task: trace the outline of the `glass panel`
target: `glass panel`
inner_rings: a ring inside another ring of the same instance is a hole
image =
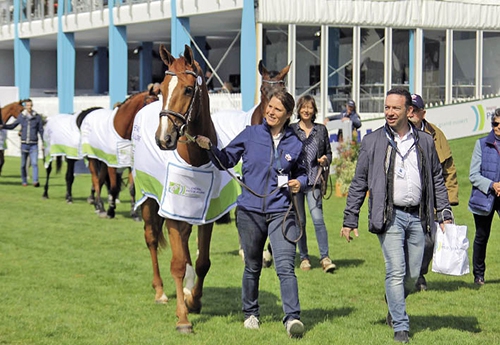
[[[320,91],[320,26],[296,26],[296,61],[301,63],[295,63],[296,73],[296,99],[305,94],[311,94],[317,96],[316,101],[318,108],[320,105],[319,97]]]
[[[392,34],[393,38],[392,47],[392,87],[402,87],[409,88],[409,30],[403,30],[395,29]]]
[[[500,32],[484,32],[483,37],[483,96],[488,97],[496,96],[500,94],[500,72],[498,60],[498,56],[500,55]]]
[[[353,28],[341,28],[329,27],[329,77],[328,84],[329,88],[328,92],[331,105],[329,112],[338,113],[343,110],[347,101],[351,99],[352,89],[352,58],[353,36]]]
[[[424,30],[424,43],[423,52],[424,56],[423,63],[423,78],[422,82],[423,86],[423,96],[425,103],[431,103],[444,104],[445,100],[445,67],[446,31],[440,31]]]
[[[458,101],[463,101],[472,99],[475,95],[475,80],[476,50],[476,32],[453,31],[453,84],[452,99]]]
[[[263,28],[263,62],[266,68],[270,71],[279,71],[289,63],[288,58],[288,25],[283,25],[279,26],[273,25],[265,25]],[[260,80],[258,80],[259,84]]]
[[[360,83],[360,99],[358,107],[358,112],[379,113],[383,111],[384,99],[384,29],[361,28],[361,48]]]

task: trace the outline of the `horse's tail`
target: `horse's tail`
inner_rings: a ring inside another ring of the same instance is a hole
[[[101,107],[92,107],[81,111],[79,115],[77,117],[76,123],[79,130],[84,119],[87,115],[93,111],[100,109],[104,109]]]
[[[162,230],[160,230],[157,237],[158,242],[158,246],[162,249],[166,248],[168,243],[167,242],[167,241]]]
[[[223,216],[216,220],[215,224],[230,224],[232,220],[230,212],[225,213]]]
[[[60,173],[62,167],[63,161],[63,157],[61,156],[57,156],[56,161],[56,172],[57,174]]]

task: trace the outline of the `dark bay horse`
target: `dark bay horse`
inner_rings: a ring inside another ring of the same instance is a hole
[[[16,102],[10,103],[0,109],[2,121],[2,124],[6,124],[8,120],[12,117],[17,118],[20,113],[24,110],[23,100]],[[4,130],[0,130],[0,174],[1,176],[2,169],[5,161],[4,157],[4,153],[7,136],[6,132]]]
[[[89,169],[91,174],[93,190],[95,191],[95,199],[94,204],[96,211],[100,217],[115,218],[116,201],[120,188],[117,167],[110,166],[105,160],[98,157],[93,157],[87,156],[89,163]],[[113,125],[114,129],[120,138],[130,141],[135,116],[140,109],[149,104],[159,99],[158,96],[159,90],[155,90],[153,86],[151,89],[134,95],[130,97],[120,104],[113,119]],[[135,201],[135,190],[132,175],[129,171],[129,189],[131,197],[131,205],[132,203],[131,215],[134,220],[138,221],[141,219],[134,209]],[[109,181],[109,192],[111,196],[108,200],[108,211],[105,210],[103,201],[101,197],[101,190],[107,178]],[[84,116],[79,122],[81,129],[85,118]],[[110,138],[114,133],[109,133]]]
[[[198,63],[194,60],[193,53],[190,47],[185,45],[184,55],[176,59],[161,45],[160,55],[167,68],[161,87],[163,98],[159,122],[155,135],[156,144],[162,150],[169,150],[174,151],[188,164],[194,167],[200,167],[210,162],[207,151],[200,148],[193,140],[196,135],[203,135],[211,139],[213,143],[217,142],[216,132],[210,116],[209,97],[202,71]],[[176,309],[177,320],[176,329],[181,333],[192,333],[192,325],[188,319],[188,312],[201,312],[201,300],[204,280],[210,268],[209,250],[212,235],[213,223],[198,225],[198,247],[199,253],[196,261],[195,268],[197,279],[189,294],[185,294],[183,290],[183,279],[185,278],[187,265],[192,265],[188,242],[192,229],[192,224],[185,221],[161,217],[158,213],[160,207],[156,199],[149,197],[141,205],[146,243],[150,251],[153,267],[153,287],[155,291],[155,298],[158,303],[165,303],[167,299],[163,290],[163,282],[160,274],[157,255],[158,245],[164,245],[166,241],[163,235],[162,227],[165,221],[168,230],[169,240],[172,251],[170,270],[175,283],[177,304]]]

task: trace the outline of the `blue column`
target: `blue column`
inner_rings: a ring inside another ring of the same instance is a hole
[[[415,30],[413,29],[414,30],[409,30],[409,82],[409,91],[410,93],[414,93],[415,81],[415,53],[416,55],[415,48]]]
[[[177,16],[176,5],[177,1],[171,1],[171,46],[170,53],[176,58],[180,56],[184,51],[184,45],[190,45],[190,39],[189,35],[185,32],[184,27],[189,33],[190,29],[190,25],[189,18],[178,18]]]
[[[109,8],[109,85],[110,107],[112,107],[117,102],[122,102],[125,98],[127,94],[128,76],[128,58],[127,35],[126,26],[115,26],[114,24],[113,11],[115,0],[111,0],[108,2]]]
[[[102,94],[108,91],[109,87],[109,65],[108,52],[106,47],[94,47],[93,64],[94,78],[93,89],[94,93],[98,94]]]
[[[240,60],[241,86],[242,110],[246,111],[252,108],[255,102],[256,76],[257,65],[256,52],[256,37],[254,4],[254,0],[244,0],[243,3],[240,45]]]
[[[19,21],[21,10],[21,5],[22,1],[14,1],[14,60],[15,86],[18,87],[19,92],[19,96],[21,99],[30,97],[30,81],[31,67],[30,44],[29,39],[21,39],[19,36]]]
[[[142,42],[142,49],[139,53],[139,65],[140,63],[139,70],[139,87],[141,91],[146,90],[147,86],[152,82],[152,56],[153,42]]]
[[[65,2],[61,2],[58,7],[58,25],[57,48],[57,88],[59,104],[59,113],[73,113],[73,104],[75,89],[75,62],[76,58],[75,54],[74,33],[64,33],[62,25]]]

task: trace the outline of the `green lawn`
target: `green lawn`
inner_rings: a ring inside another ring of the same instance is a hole
[[[211,252],[212,266],[206,281],[201,315],[189,315],[196,333],[192,335],[178,335],[175,330],[175,292],[169,272],[170,249],[165,249],[160,258],[164,282],[170,302],[166,305],[156,305],[151,284],[152,272],[149,254],[144,242],[142,224],[129,219],[129,196],[122,192],[116,220],[99,219],[86,201],[90,186],[90,177],[86,175],[77,176],[74,185],[74,205],[65,204],[64,172],[51,177],[50,200],[41,199],[43,188],[21,187],[18,158],[7,157],[0,181],[0,192],[3,206],[0,215],[0,344],[259,344],[277,344],[296,341],[288,339],[281,323],[282,314],[278,281],[273,268],[263,270],[261,282],[261,330],[253,331],[243,329],[240,299],[243,264],[238,254],[238,239],[234,224],[215,227]],[[301,344],[392,344],[393,332],[384,322],[387,311],[384,300],[384,264],[377,238],[367,231],[366,205],[362,211],[359,238],[348,244],[339,236],[345,199],[333,197],[325,203],[325,218],[329,232],[330,254],[338,269],[334,274],[325,275],[319,267],[317,246],[312,225],[308,223],[309,245],[313,269],[307,273],[297,269],[303,320],[307,330]],[[428,273],[429,291],[410,295],[407,301],[411,324],[411,344],[500,344],[500,318],[497,307],[500,281],[500,236],[495,218],[488,249],[486,283],[481,289],[474,285],[472,273],[461,278]],[[456,223],[468,225],[471,244],[474,236],[473,217],[467,209],[470,186],[468,172],[473,145],[477,137],[451,141],[452,148],[459,175],[460,205],[454,208]],[[191,244],[193,254],[196,247],[193,234]],[[42,168],[41,183],[46,178]]]

